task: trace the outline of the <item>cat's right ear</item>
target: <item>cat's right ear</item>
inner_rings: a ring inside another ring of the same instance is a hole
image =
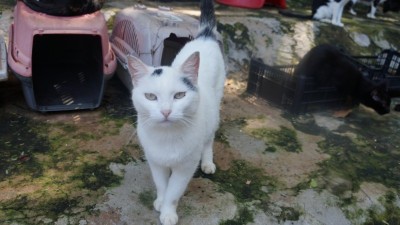
[[[186,59],[186,61],[182,64],[181,69],[181,70],[192,82],[196,84],[197,82],[199,70],[200,62],[200,53],[197,51],[196,51]]]
[[[127,57],[128,61],[128,70],[131,76],[133,86],[135,86],[142,77],[149,73],[149,67],[145,64],[138,58],[134,56],[130,55]]]

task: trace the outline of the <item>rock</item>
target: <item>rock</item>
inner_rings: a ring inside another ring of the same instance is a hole
[[[371,42],[368,36],[365,34],[360,33],[356,32],[352,32],[350,35],[350,36],[359,46],[366,47],[370,46]]]
[[[389,49],[393,47],[388,41],[384,39],[384,35],[383,31],[380,31],[377,35],[372,37],[373,42],[378,46],[383,49]]]

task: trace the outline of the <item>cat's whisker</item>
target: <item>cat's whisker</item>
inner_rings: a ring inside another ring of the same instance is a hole
[[[193,125],[194,125],[194,120],[192,118],[184,117],[183,117],[181,121],[185,126],[189,127]]]

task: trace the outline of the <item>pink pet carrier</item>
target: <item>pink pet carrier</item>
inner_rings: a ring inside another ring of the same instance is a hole
[[[130,76],[127,70],[127,55],[133,55],[140,58],[146,64],[155,66],[166,65],[170,65],[180,49],[197,34],[199,21],[189,16],[179,13],[171,11],[167,8],[148,8],[142,5],[136,5],[136,6],[123,9],[116,16],[112,34],[110,40],[113,49],[118,59],[117,74],[127,88],[132,91],[132,85]]]
[[[40,111],[54,111],[97,108],[100,104],[106,80],[112,76],[116,68],[116,59],[110,46],[105,19],[100,11],[85,15],[64,17],[53,16],[32,10],[21,1],[17,1],[14,12],[14,21],[10,27],[9,36],[8,65],[21,82],[26,101],[30,108]]]

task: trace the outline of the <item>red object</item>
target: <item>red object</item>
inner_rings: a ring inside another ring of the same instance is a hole
[[[215,1],[222,4],[229,5],[238,7],[249,8],[261,8],[266,4],[271,4],[284,9],[285,7],[286,9],[286,4],[285,0],[217,0]]]
[[[283,9],[286,9],[287,5],[286,7],[286,1],[284,0],[266,0],[265,4],[271,4]]]

